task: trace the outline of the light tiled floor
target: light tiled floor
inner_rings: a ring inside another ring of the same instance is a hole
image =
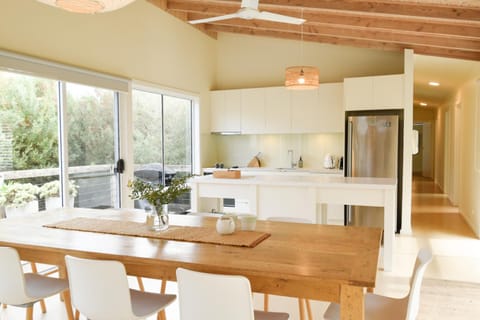
[[[408,283],[415,258],[420,247],[427,246],[432,249],[434,257],[426,272],[425,277],[430,278],[480,283],[480,240],[476,238],[472,231],[465,222],[456,207],[451,206],[448,200],[432,182],[424,179],[414,179],[412,203],[412,235],[397,235],[394,250],[394,268],[392,272],[378,271],[376,293],[397,297],[405,295],[408,291]],[[58,297],[53,297],[47,300],[48,314],[41,314],[39,306],[35,310],[34,320],[54,320],[66,318],[63,304],[59,302]],[[298,305],[296,299],[274,296],[270,297],[270,306],[272,310],[290,312],[292,320],[298,319]],[[7,309],[0,310],[0,320],[8,320],[24,319],[24,309],[9,306]],[[322,315],[328,303],[313,300],[312,307],[314,314],[314,319],[322,319]],[[178,320],[178,304],[173,304],[167,310],[167,320]],[[160,282],[155,280],[148,280],[144,282],[147,290],[158,291],[160,287]],[[254,294],[255,307],[261,309],[263,305],[263,295]],[[167,292],[176,293],[176,283],[168,283]],[[132,277],[131,286],[136,287],[136,280]],[[152,320],[157,318],[152,316]]]

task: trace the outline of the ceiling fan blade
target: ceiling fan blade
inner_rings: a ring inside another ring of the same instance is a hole
[[[297,25],[302,24],[306,21],[305,19],[297,18],[289,16],[282,15],[264,11],[260,12],[259,13],[255,18],[258,19],[276,22],[292,24],[296,24]]]
[[[238,13],[232,13],[234,14],[230,14],[214,17],[201,19],[189,21],[190,24],[195,24],[208,23],[223,20],[231,19],[235,18],[239,18]]]

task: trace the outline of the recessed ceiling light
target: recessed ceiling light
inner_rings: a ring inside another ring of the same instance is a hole
[[[439,82],[431,81],[428,83],[430,86],[438,86],[441,84]]]
[[[427,106],[428,104],[424,102],[420,102],[420,105],[423,106]]]

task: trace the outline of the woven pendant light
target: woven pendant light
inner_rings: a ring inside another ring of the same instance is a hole
[[[300,90],[313,89],[317,88],[319,85],[319,72],[318,68],[311,66],[292,66],[286,68],[285,73],[285,87],[288,89]],[[303,60],[303,23],[301,26],[301,57]],[[303,7],[301,16],[303,20]]]
[[[306,89],[316,89],[319,85],[319,72],[316,67],[308,66],[293,66],[286,68],[285,74],[285,86],[289,89],[305,90]]]
[[[131,3],[136,0],[36,0],[48,5],[63,9],[70,12],[86,14],[92,14],[105,12],[112,11],[119,9]]]

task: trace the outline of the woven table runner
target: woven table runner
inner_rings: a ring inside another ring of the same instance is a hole
[[[271,235],[265,232],[249,231],[237,231],[229,235],[219,235],[214,228],[185,226],[170,225],[168,229],[163,231],[153,231],[144,223],[128,221],[112,220],[80,217],[69,220],[61,221],[57,223],[44,225],[44,227],[81,231],[121,235],[143,237],[169,240],[195,242],[204,243],[248,247],[253,248]]]

